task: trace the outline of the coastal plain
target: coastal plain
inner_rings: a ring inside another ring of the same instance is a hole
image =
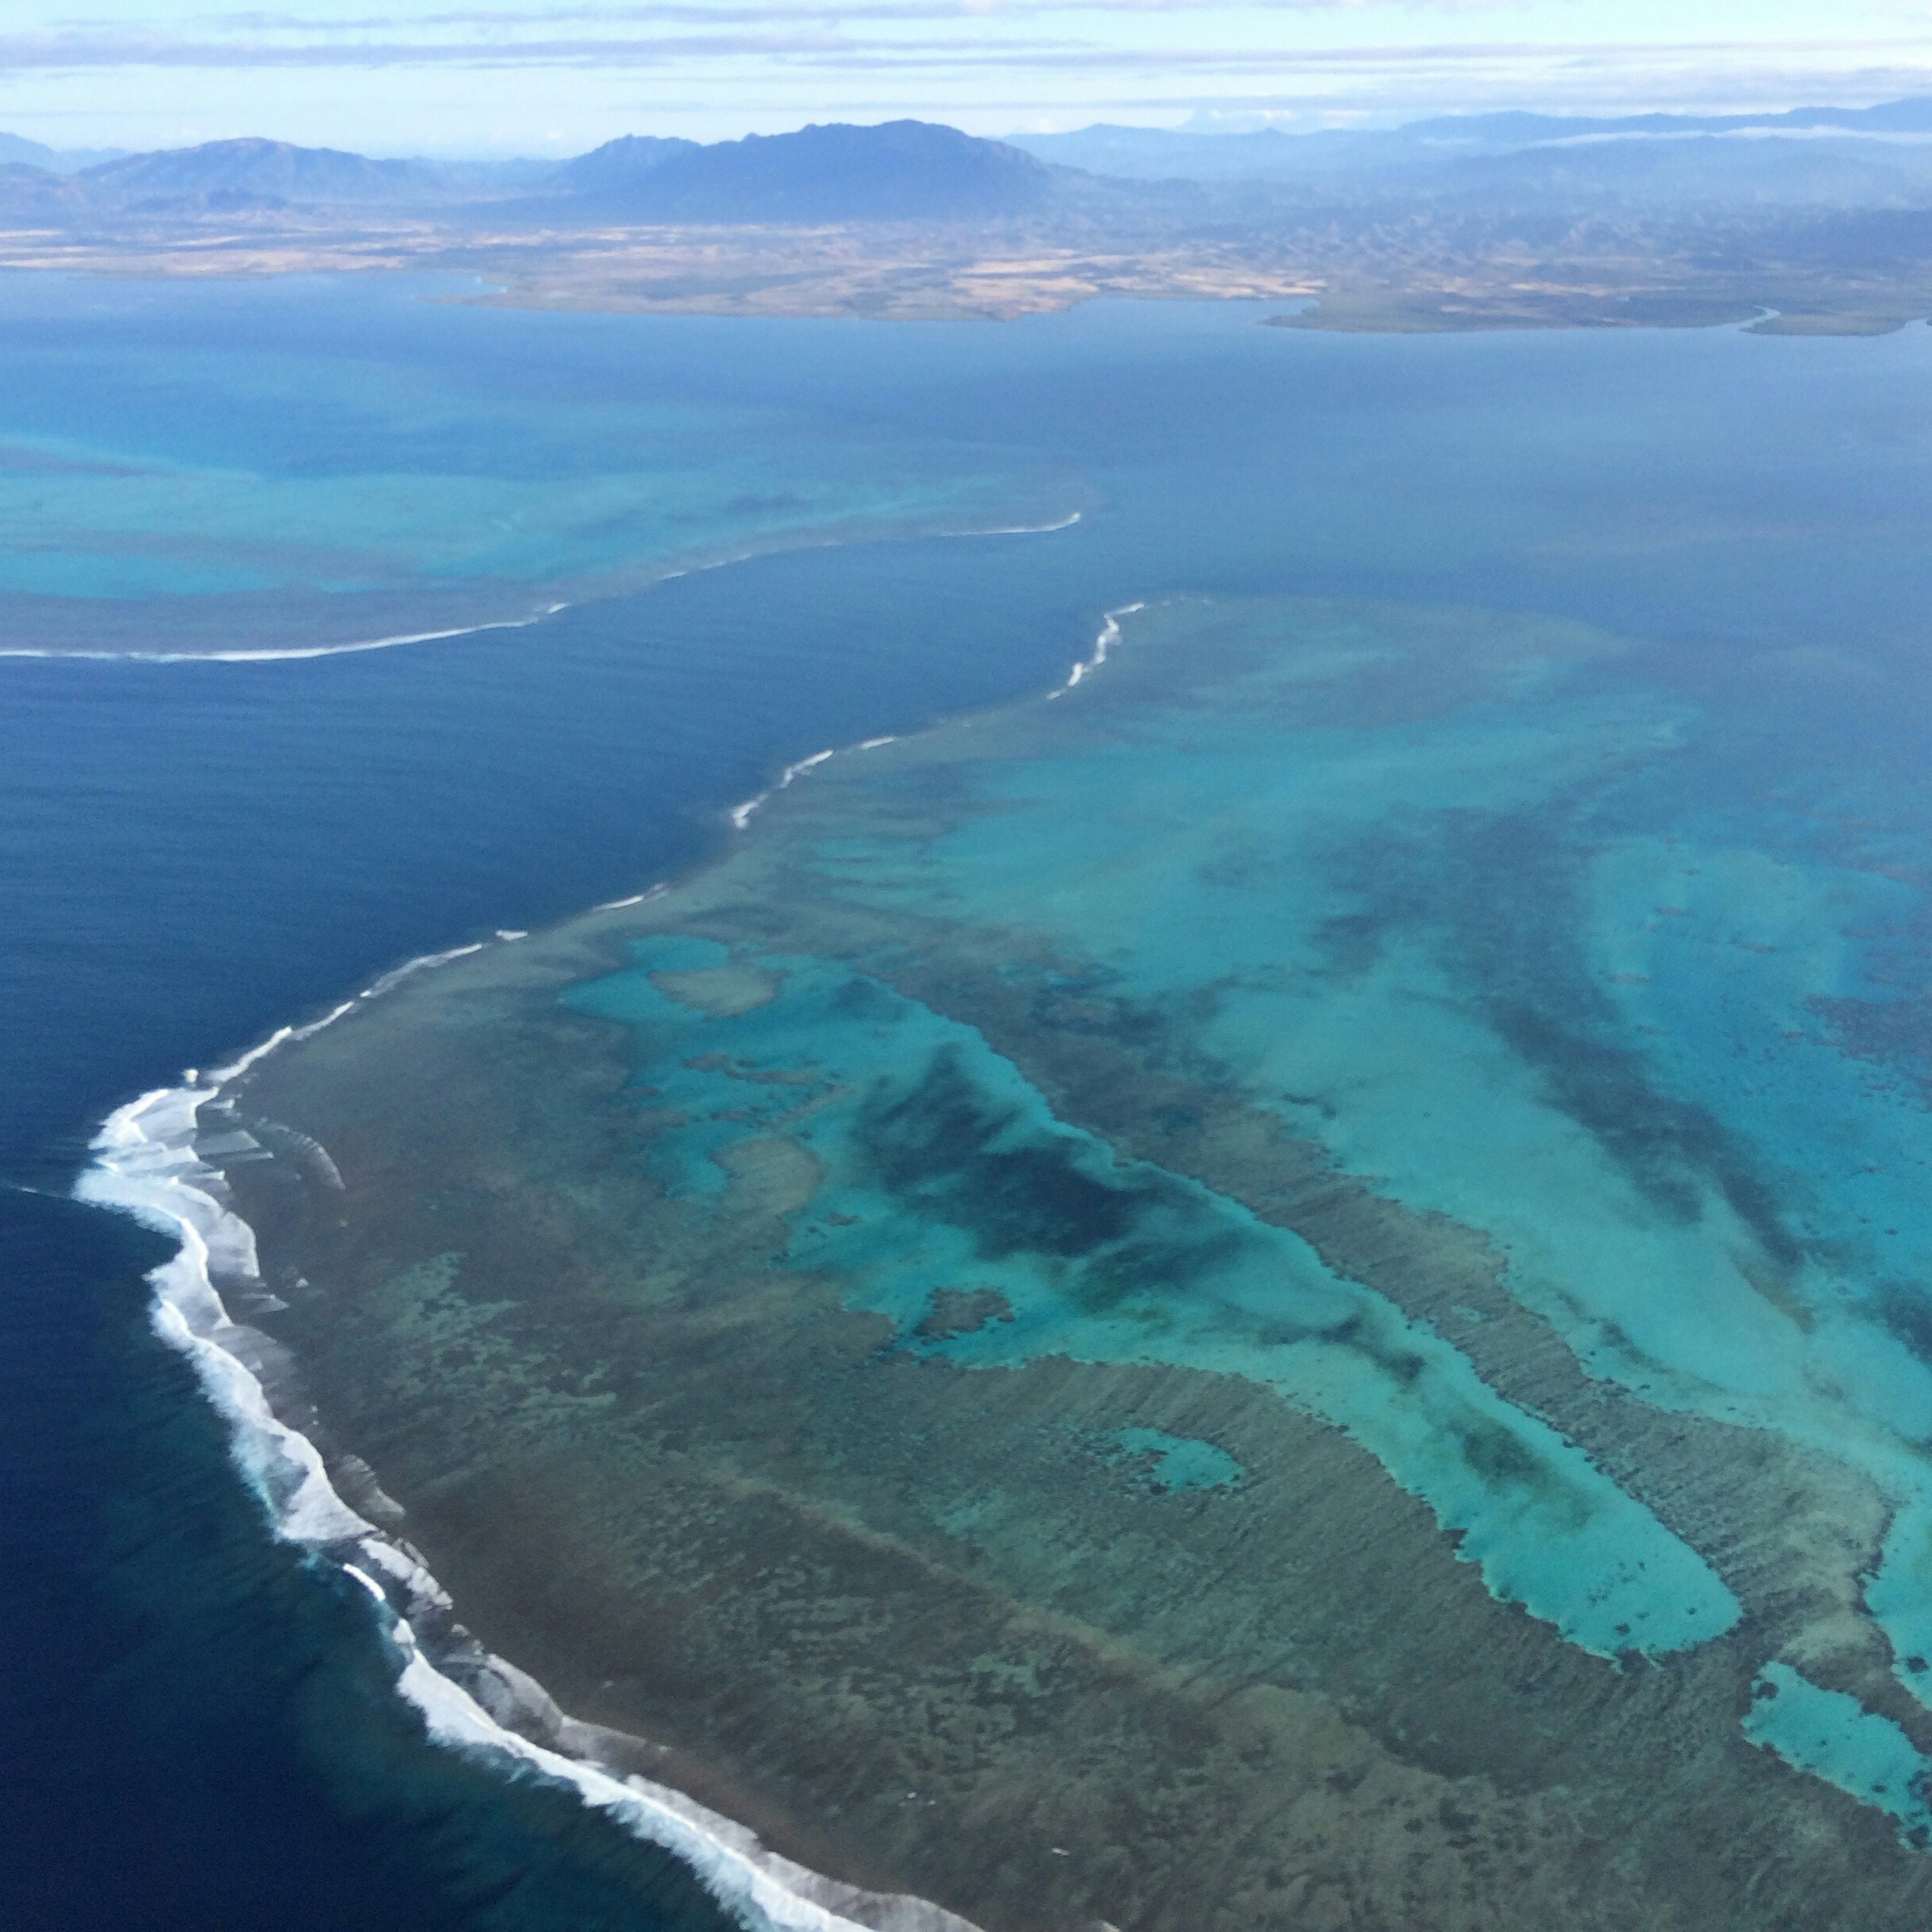
[[[492,304],[563,312],[1004,321],[1104,298],[1294,302],[1285,326],[1347,332],[1409,334],[1524,328],[1698,327],[1750,322],[1764,334],[1887,334],[1932,312],[1932,280],[1916,241],[1882,243],[1867,259],[1840,262],[1773,236],[1738,242],[1745,261],[1713,265],[1681,239],[1635,222],[1607,236],[1584,231],[1556,245],[1505,231],[1472,239],[1450,225],[1389,218],[1349,231],[1327,218],[1199,223],[1184,218],[1005,222],[680,224],[539,218],[508,222],[320,211],[90,224],[79,230],[0,220],[0,269],[191,279],[400,272],[478,278]]]
[[[205,1146],[260,1238],[267,1294],[251,1306],[278,1409],[320,1444],[350,1502],[424,1558],[474,1636],[597,1726],[610,1762],[688,1792],[813,1870],[1006,1928],[1917,1927],[1931,1904],[1925,1612],[1932,1380],[1916,1297],[1930,1250],[1921,1009],[1892,988],[1924,921],[1920,787],[1894,785],[1853,728],[1883,694],[1794,661],[1748,690],[1711,662],[1570,620],[1438,604],[1170,596],[1108,620],[1108,649],[1063,690],[822,760],[764,800],[727,856],[668,890],[428,970],[252,1067],[202,1112]]]
[[[1102,298],[1298,301],[1290,326],[1348,332],[1440,333],[1498,328],[1690,327],[1754,320],[1766,333],[1885,334],[1932,311],[1922,142],[1932,118],[1925,101],[1861,111],[1604,122],[1522,115],[1462,116],[1378,133],[1227,136],[1096,126],[1078,133],[990,141],[924,122],[824,126],[706,145],[649,134],[622,136],[572,160],[436,165],[244,138],[68,167],[0,164],[0,268],[194,278],[404,270],[480,282],[470,298],[542,310],[726,316],[1010,320]]]

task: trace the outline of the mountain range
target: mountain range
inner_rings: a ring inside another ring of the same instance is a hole
[[[69,174],[104,162],[119,158],[125,151],[116,149],[57,150],[43,143],[11,134],[0,133],[0,166],[31,166],[57,174]]]
[[[1436,118],[1386,130],[1208,132],[1104,125],[999,142],[915,120],[867,127],[832,124],[706,144],[668,136],[626,136],[571,160],[461,163],[386,158],[255,138],[110,158],[62,154],[15,136],[0,135],[0,218],[34,221],[219,215],[342,208],[453,209],[474,202],[530,222],[697,224],[980,221],[1072,212],[1114,221],[1129,212],[1166,220],[1252,220],[1329,199],[1568,209],[1689,207],[1906,209],[1932,204],[1932,99],[1918,98],[1867,109],[1804,108],[1773,114],[1577,118],[1515,112]]]
[[[678,224],[809,224],[998,218],[1041,206],[1069,172],[1011,146],[932,124],[905,120],[874,127],[812,126],[791,134],[704,145],[674,138],[626,136],[566,163],[440,164],[418,160],[385,160],[253,137],[118,158],[65,173],[32,160],[34,144],[10,136],[0,148],[0,215],[41,217],[58,209],[93,216],[231,215],[302,208],[431,206],[485,201],[531,218]]]
[[[1700,325],[1743,320],[1779,333],[1880,333],[1932,313],[1932,99],[1864,109],[1805,108],[1772,114],[1579,118],[1522,113],[1442,117],[1389,129],[1292,132],[1106,127],[993,142],[929,122],[823,126],[712,143],[639,134],[567,160],[450,160],[380,158],[256,138],[112,158],[56,154],[17,137],[0,142],[0,222],[12,263],[146,274],[406,267],[475,278],[494,300],[568,308],[748,315],[1016,316],[1101,296],[1298,299],[1282,326],[1382,329]]]
[[[1432,118],[1385,130],[1199,131],[1099,124],[1067,134],[1012,136],[1012,142],[1041,158],[1100,174],[1144,179],[1320,178],[1345,173],[1426,173],[1469,159],[1580,144],[1624,148],[1660,141],[1677,149],[1694,142],[1839,140],[1876,148],[1932,137],[1932,98],[1914,98],[1867,109],[1811,107],[1756,115],[1699,116],[1660,113],[1616,118],[1562,117],[1516,111]]]
[[[446,191],[442,178],[431,166],[417,161],[372,160],[353,153],[258,139],[242,139],[211,143],[188,149],[131,155],[83,170],[73,178],[88,194],[138,212],[161,212],[186,205],[218,212],[298,204],[419,200],[438,197]]]
[[[88,162],[0,142],[0,220],[12,260],[170,272],[220,261],[256,269],[412,265],[485,278],[508,298],[586,307],[764,314],[1012,314],[1105,295],[1315,296],[1324,327],[1589,326],[1718,321],[1774,310],[1780,331],[1880,332],[1932,311],[1932,99],[1867,109],[1589,119],[1518,113],[1439,118],[1389,130],[1232,132],[1105,127],[994,142],[924,122],[822,127],[705,144],[666,136],[627,135],[568,160],[450,161],[380,158],[254,138]]]
[[[874,127],[818,124],[792,134],[703,145],[680,140],[626,136],[564,165],[556,184],[563,192],[594,199],[638,218],[670,222],[928,220],[1004,216],[1039,206],[1050,196],[1058,170],[1016,147],[935,124],[906,119]]]
[[[1097,126],[1068,134],[1015,137],[1027,151],[1060,165],[1144,185],[1185,181],[1226,190],[1242,185],[1298,195],[1403,196],[1488,207],[1532,206],[1581,212],[1608,206],[1653,210],[1905,207],[1932,202],[1932,100],[1909,100],[1870,110],[1813,109],[1764,117],[1647,116],[1612,121],[1512,114],[1438,118],[1390,130],[1216,133]]]

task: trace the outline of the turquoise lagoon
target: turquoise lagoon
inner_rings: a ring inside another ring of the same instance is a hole
[[[965,435],[919,436],[801,393],[641,365],[595,318],[566,320],[510,358],[483,346],[488,319],[465,326],[459,308],[487,292],[474,282],[410,277],[375,297],[302,278],[252,292],[228,344],[178,338],[172,292],[150,296],[148,328],[122,303],[101,303],[98,340],[86,302],[66,338],[12,344],[13,394],[0,416],[0,589],[10,601],[10,648],[110,648],[160,655],[316,650],[529,620],[568,603],[630,591],[680,572],[779,548],[895,533],[960,532],[1064,522],[1089,500],[1053,463]],[[388,328],[357,340],[373,310],[388,309]]]
[[[1754,1688],[1754,1702],[1744,1723],[1747,1735],[1790,1762],[1827,1779],[1856,1798],[1895,1817],[1917,1848],[1932,1844],[1932,1805],[1928,1805],[1927,1762],[1897,1725],[1867,1712],[1854,1696],[1814,1686],[1788,1665],[1774,1661],[1766,1665]]]
[[[570,997],[574,1010],[630,1024],[650,1042],[638,1081],[678,1123],[653,1139],[660,1177],[670,1198],[724,1194],[731,1150],[784,1134],[809,1153],[821,1175],[789,1243],[786,1262],[853,1283],[852,1297],[914,1337],[936,1294],[977,1288],[1000,1297],[1005,1318],[916,1346],[974,1366],[1006,1366],[1042,1357],[1183,1366],[1263,1382],[1297,1407],[1348,1432],[1430,1507],[1500,1594],[1517,1600],[1599,1653],[1678,1648],[1727,1629],[1738,1606],[1709,1568],[1552,1430],[1501,1401],[1442,1338],[1326,1266],[1295,1232],[1260,1221],[1244,1204],[1149,1162],[1121,1160],[1102,1138],[1057,1119],[1040,1091],[973,1029],[847,970],[806,957],[760,952],[756,965],[778,988],[767,1005],[718,1020],[664,992],[731,962],[715,943],[679,940],[640,946],[634,968]],[[1155,1447],[1156,1432],[1130,1433],[1120,1448]],[[1160,1437],[1164,1462],[1180,1444]]]

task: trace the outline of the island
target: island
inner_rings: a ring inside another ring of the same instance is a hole
[[[1745,322],[1767,333],[1885,334],[1932,312],[1932,180],[1922,163],[1928,104],[1913,100],[1870,109],[1720,117],[1653,115],[1607,122],[1505,113],[1438,118],[1387,133],[1240,138],[1099,128],[1016,145],[920,122],[825,126],[712,143],[629,134],[566,162],[469,165],[382,159],[254,137],[114,159],[74,170],[0,161],[0,266],[119,275],[232,276],[408,270],[480,284],[460,297],[538,308],[659,314],[1007,319],[1103,297],[1286,302],[1291,326],[1405,332],[1532,328],[1695,326]]]

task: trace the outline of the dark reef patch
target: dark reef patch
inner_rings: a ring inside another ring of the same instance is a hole
[[[913,1330],[916,1336],[927,1340],[942,1340],[979,1332],[992,1322],[1010,1322],[1016,1318],[1009,1298],[995,1288],[935,1289],[928,1298],[928,1310]]]
[[[1764,1176],[1750,1146],[1706,1105],[1666,1091],[1599,982],[1579,935],[1587,926],[1582,896],[1592,850],[1592,818],[1599,801],[1594,793],[1560,796],[1534,813],[1445,811],[1426,818],[1406,812],[1356,848],[1332,854],[1333,874],[1357,907],[1324,921],[1319,935],[1328,969],[1346,978],[1368,973],[1396,933],[1436,946],[1481,1015],[1520,1061],[1540,1072],[1550,1102],[1587,1131],[1651,1203],[1682,1224],[1699,1220],[1708,1187],[1727,1203],[1780,1268],[1796,1267],[1808,1252],[1790,1226],[1778,1187]]]
[[[956,1052],[941,1048],[910,1091],[896,1095],[886,1084],[861,1108],[854,1135],[883,1186],[925,1214],[970,1232],[981,1255],[991,1261],[1023,1252],[1082,1258],[1128,1235],[1160,1196],[1157,1188],[1103,1182],[1084,1171],[1072,1141],[1030,1136],[1012,1146],[1021,1120],[1016,1110],[988,1100],[964,1070]]]

